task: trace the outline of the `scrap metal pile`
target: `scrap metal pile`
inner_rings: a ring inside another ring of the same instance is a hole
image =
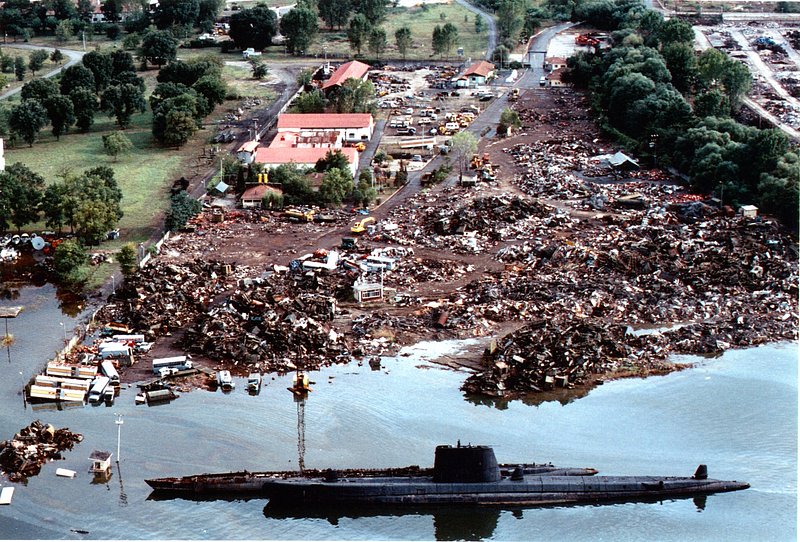
[[[456,253],[485,253],[503,241],[529,238],[539,227],[549,227],[556,224],[563,225],[572,222],[569,217],[555,208],[532,199],[506,194],[484,197],[468,197],[462,192],[445,189],[445,196],[436,203],[446,203],[432,208],[417,199],[410,206],[395,208],[391,219],[401,227],[396,230],[382,234],[385,240],[404,245],[414,244],[425,247],[450,250]]]
[[[73,433],[66,428],[57,429],[50,425],[36,420],[18,432],[11,441],[0,441],[0,467],[12,482],[23,482],[29,477],[37,475],[45,463],[50,460],[61,459],[61,452],[65,450],[71,450],[75,444],[82,441],[82,435]]]

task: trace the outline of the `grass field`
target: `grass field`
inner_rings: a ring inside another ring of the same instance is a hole
[[[126,241],[140,242],[150,235],[152,226],[160,217],[166,206],[165,196],[167,180],[181,175],[180,166],[188,151],[176,151],[159,147],[154,144],[150,128],[151,115],[147,113],[134,116],[132,127],[124,132],[135,146],[130,153],[122,156],[115,162],[103,151],[102,136],[117,129],[112,120],[100,113],[96,118],[96,123],[88,134],[71,133],[64,136],[58,141],[48,132],[43,131],[38,142],[33,147],[21,146],[5,150],[7,164],[21,162],[46,178],[48,183],[59,180],[59,175],[66,171],[81,172],[98,165],[106,165],[112,167],[123,194],[122,207],[125,214],[119,225]]]
[[[476,34],[475,29],[475,15],[456,3],[423,5],[407,8],[403,7],[391,8],[383,27],[387,36],[387,50],[381,55],[385,57],[400,58],[394,35],[397,29],[406,26],[411,30],[413,43],[407,55],[407,59],[420,60],[432,59],[432,36],[434,27],[452,23],[459,31],[458,47],[463,47],[465,58],[482,58],[485,53],[487,41],[486,33]],[[336,31],[330,32],[323,28],[308,53],[323,56],[323,45],[328,52],[347,55],[351,54],[345,31]],[[449,58],[453,60],[457,59],[456,50],[453,50]],[[370,55],[366,47],[361,54]]]

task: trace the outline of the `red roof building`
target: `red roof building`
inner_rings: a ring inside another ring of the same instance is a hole
[[[482,60],[472,64],[460,75],[455,80],[456,86],[461,87],[472,87],[486,84],[495,74],[495,67],[492,63]]]
[[[340,149],[318,148],[276,147],[260,147],[256,152],[255,158],[254,162],[263,164],[267,168],[273,168],[285,164],[295,164],[299,167],[304,168],[314,167],[319,159],[324,158],[328,152],[334,152],[339,151],[347,157],[349,163],[351,174],[355,177],[356,172],[358,165],[358,151],[352,147],[345,147]]]
[[[349,142],[368,141],[371,137],[374,130],[374,120],[371,114],[367,113],[335,114],[326,114],[283,114],[279,116],[277,125],[278,135],[288,132],[336,131],[340,133],[343,140]]]
[[[341,65],[322,85],[323,92],[335,87],[343,85],[346,80],[352,78],[363,80],[366,80],[370,66],[358,61],[354,60]]]
[[[241,200],[243,208],[256,208],[261,207],[262,201],[266,194],[271,193],[281,196],[283,193],[281,189],[265,184],[259,184],[246,189],[242,195]]]

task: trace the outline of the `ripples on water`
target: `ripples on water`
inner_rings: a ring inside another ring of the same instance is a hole
[[[24,408],[14,378],[35,373],[60,343],[61,323],[75,325],[59,313],[56,300],[42,306],[36,321],[21,319],[10,324],[19,341],[5,377],[0,382],[0,438],[7,438],[36,418],[82,433],[85,441],[16,491],[12,506],[0,508],[0,538],[209,539],[419,540],[492,538],[499,540],[796,540],[797,344],[775,345],[730,352],[717,359],[680,358],[700,362],[696,368],[660,377],[610,382],[565,405],[553,401],[534,406],[512,400],[503,410],[466,401],[458,388],[467,374],[427,364],[422,357],[448,345],[426,343],[408,351],[411,355],[385,359],[382,370],[372,371],[367,364],[327,368],[311,376],[317,382],[305,405],[305,462],[307,467],[382,467],[432,464],[434,446],[444,443],[468,442],[494,445],[499,461],[548,461],[567,466],[594,466],[606,474],[691,475],[698,463],[708,463],[711,477],[746,480],[754,486],[748,491],[710,496],[701,511],[692,500],[519,510],[383,511],[366,515],[357,510],[300,517],[272,517],[263,499],[225,501],[151,500],[144,478],[242,469],[274,471],[298,466],[298,406],[287,389],[289,377],[267,378],[260,396],[248,396],[240,379],[233,394],[193,391],[164,406],[134,406],[135,389],[125,389],[113,408],[89,406],[56,410]],[[123,413],[121,476],[116,467],[108,484],[92,485],[87,475],[88,455],[94,448],[116,452],[115,412]],[[58,466],[78,471],[76,480],[56,478],[54,472]],[[89,535],[79,535],[70,529],[88,529]]]

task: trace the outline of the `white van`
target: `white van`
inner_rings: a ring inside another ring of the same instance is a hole
[[[102,401],[104,397],[105,392],[110,383],[110,379],[105,376],[97,376],[94,380],[89,391],[88,400],[91,403],[97,403]]]

